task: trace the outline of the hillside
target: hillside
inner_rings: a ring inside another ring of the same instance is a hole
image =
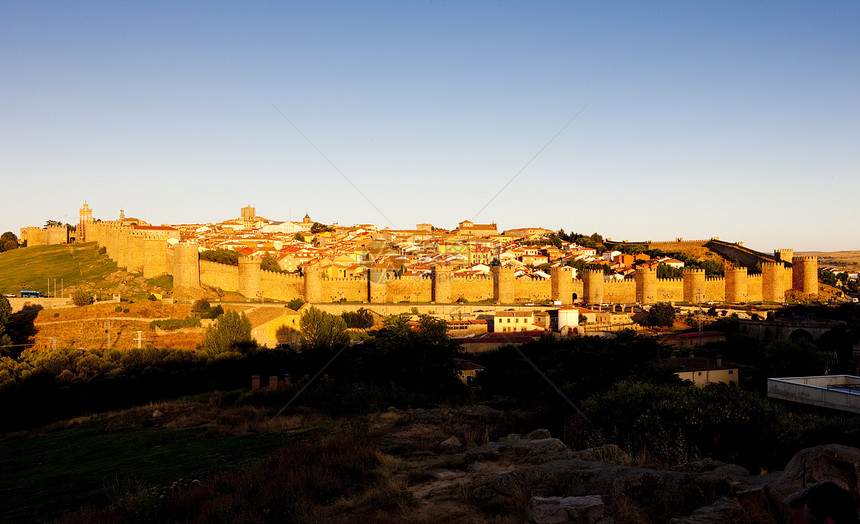
[[[101,522],[301,522],[464,523],[634,522],[645,524],[664,522],[782,522],[785,496],[803,488],[803,478],[838,480],[856,491],[856,478],[850,474],[860,462],[860,449],[832,444],[800,451],[783,472],[754,474],[738,465],[694,457],[669,464],[656,462],[643,455],[632,456],[614,444],[572,449],[545,429],[532,430],[534,422],[523,412],[500,411],[484,406],[387,411],[334,420],[304,408],[273,417],[274,408],[217,405],[223,400],[218,394],[196,401],[157,404],[68,421],[31,433],[10,435],[0,441],[0,467],[10,473],[0,478],[0,489],[10,495],[0,511],[0,520],[7,522],[58,521],[68,523]]]
[[[818,256],[819,266],[826,266],[835,267],[847,271],[860,271],[860,250],[854,250],[850,251],[824,252],[798,252],[797,255],[814,256]]]
[[[103,300],[109,299],[116,295],[139,300],[146,299],[150,293],[167,293],[172,287],[172,277],[149,279],[118,269],[116,262],[108,258],[106,254],[100,253],[96,243],[27,247],[0,253],[0,293],[17,294],[23,289],[69,295],[76,289],[83,289]]]
[[[61,283],[67,288],[88,283],[104,281],[108,276],[117,271],[116,263],[110,260],[106,255],[98,253],[98,246],[94,243],[42,246],[21,248],[0,253],[0,293],[17,293],[23,289],[46,291],[50,279],[53,293],[53,280],[57,281],[58,291]]]
[[[108,348],[106,328],[110,325],[110,347],[118,349],[137,347],[138,331],[140,331],[141,346],[151,344],[157,347],[169,347],[187,349],[194,349],[203,340],[204,330],[201,326],[167,331],[150,328],[152,320],[181,319],[189,317],[191,306],[186,304],[174,304],[145,300],[131,303],[98,303],[88,306],[71,308],[40,310],[34,321],[35,334],[33,340],[36,349],[47,349],[55,345],[59,347],[78,347],[88,349],[104,349]]]

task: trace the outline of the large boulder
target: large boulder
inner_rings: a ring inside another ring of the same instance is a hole
[[[803,489],[810,484],[825,481],[831,481],[850,491],[856,499],[860,497],[860,449],[843,445],[832,444],[803,449],[794,456],[786,466],[781,476],[767,487],[768,496],[775,511],[785,519],[790,519],[790,511],[784,501],[790,495]]]

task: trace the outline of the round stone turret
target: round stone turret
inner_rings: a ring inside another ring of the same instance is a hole
[[[584,301],[589,304],[599,304],[603,302],[604,288],[604,273],[602,269],[595,270],[593,269],[587,269],[583,271],[583,289]]]
[[[798,291],[807,296],[818,295],[819,291],[818,276],[818,262],[816,256],[796,256],[792,258],[793,272],[793,277],[792,288],[796,291]]]
[[[634,276],[636,288],[636,302],[642,304],[653,304],[657,302],[657,274],[655,269],[641,267],[636,269]]]

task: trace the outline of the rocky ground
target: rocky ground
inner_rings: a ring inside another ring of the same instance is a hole
[[[416,505],[407,520],[419,522],[531,522],[537,524],[572,522],[601,523],[782,523],[788,517],[783,499],[808,484],[824,480],[835,480],[860,495],[860,449],[834,445],[803,450],[780,472],[755,476],[740,466],[707,459],[695,461],[672,470],[656,469],[641,465],[615,445],[573,451],[544,429],[522,434],[513,433],[491,439],[490,435],[505,426],[516,425],[516,414],[498,412],[481,406],[448,410],[391,411],[385,419],[390,426],[380,440],[381,451],[400,460]]]

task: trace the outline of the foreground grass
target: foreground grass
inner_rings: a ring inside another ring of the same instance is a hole
[[[4,495],[4,504],[0,505],[0,522],[30,522],[51,520],[84,506],[103,506],[114,503],[131,494],[167,487],[177,482],[191,482],[253,461],[279,447],[310,435],[311,431],[307,429],[235,435],[219,435],[210,426],[187,429],[163,427],[131,428],[110,431],[108,421],[102,420],[85,423],[63,430],[21,438],[13,438],[0,442],[0,490]]]
[[[89,282],[98,282],[117,270],[116,264],[105,255],[99,255],[97,243],[88,243],[63,245],[37,246],[17,249],[0,253],[0,293],[17,293],[24,289],[47,291],[47,281],[56,279],[58,285],[62,282],[66,287],[79,285]]]

